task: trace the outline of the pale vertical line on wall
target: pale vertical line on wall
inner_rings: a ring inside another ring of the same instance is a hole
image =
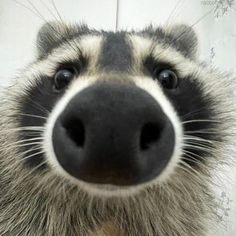
[[[116,0],[116,17],[115,28],[116,32],[118,30],[118,26],[119,14],[119,0]]]

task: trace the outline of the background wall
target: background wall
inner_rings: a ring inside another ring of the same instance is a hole
[[[157,25],[169,24],[181,22],[193,25],[199,37],[200,55],[201,59],[213,64],[224,70],[236,71],[236,8],[233,0],[167,0],[165,1],[157,0],[54,0],[57,9],[63,20],[70,22],[85,22],[90,26],[98,29],[115,30],[117,25],[119,29],[139,29],[150,24]],[[53,6],[53,0],[0,0],[0,68],[1,72],[0,83],[2,86],[6,86],[10,80],[16,75],[18,70],[26,65],[34,59],[35,51],[35,41],[38,30],[43,23],[48,20],[52,20],[58,17],[56,10]],[[235,170],[231,167],[226,170],[228,179],[225,182],[225,186],[215,190],[216,194],[216,198],[219,203],[219,224],[223,225],[222,232],[217,229],[217,235],[232,236],[236,236],[236,223],[233,224],[236,218],[236,213],[232,210],[236,203],[232,200],[236,198],[236,189]]]
[[[53,7],[53,2],[44,0],[43,1],[37,0],[31,0],[27,2],[27,0],[0,0],[0,54],[1,82],[4,84],[8,82],[10,78],[14,77],[18,69],[19,69],[31,62],[35,54],[35,43],[38,30],[45,21],[59,19],[55,9]],[[85,22],[93,27],[98,28],[104,27],[104,29],[111,30],[115,28],[116,5],[115,0],[55,0],[55,4],[63,20],[70,22]]]

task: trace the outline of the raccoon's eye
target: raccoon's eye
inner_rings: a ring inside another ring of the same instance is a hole
[[[77,73],[76,69],[73,67],[69,68],[65,68],[58,70],[54,77],[54,87],[56,91],[61,90],[66,87],[75,76]]]
[[[167,69],[163,69],[165,70],[162,70],[157,73],[155,73],[155,77],[161,84],[164,88],[169,89],[175,89],[178,85],[178,78],[176,74],[171,70]]]

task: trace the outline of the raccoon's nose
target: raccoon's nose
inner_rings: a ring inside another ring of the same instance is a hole
[[[125,185],[135,185],[149,181],[158,176],[166,167],[172,156],[175,143],[175,133],[172,124],[156,100],[145,91],[133,85],[129,85],[104,82],[95,84],[83,90],[73,97],[58,118],[53,129],[53,148],[59,163],[66,172],[80,180],[91,183],[102,184]]]

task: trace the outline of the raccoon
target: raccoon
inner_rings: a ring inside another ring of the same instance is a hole
[[[214,183],[214,170],[221,163],[232,163],[234,154],[235,124],[235,85],[233,76],[219,71],[198,60],[198,43],[196,33],[189,25],[177,25],[162,27],[148,27],[140,31],[126,31],[110,32],[91,29],[84,25],[69,25],[59,22],[49,22],[42,26],[37,37],[37,56],[34,62],[22,70],[11,86],[1,93],[0,118],[1,133],[0,138],[0,235],[55,236],[85,236],[89,235],[136,236],[199,236],[210,235],[217,222],[216,209],[212,187]]]

